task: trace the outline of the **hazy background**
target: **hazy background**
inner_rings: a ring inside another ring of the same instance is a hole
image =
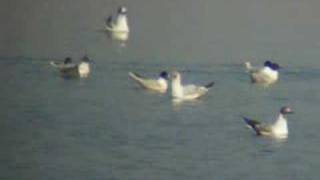
[[[240,62],[249,58],[263,59],[268,58],[274,58],[286,65],[319,64],[318,58],[320,37],[318,35],[320,24],[320,13],[318,9],[320,2],[316,0],[299,1],[295,0],[275,0],[265,1],[251,0],[231,1],[217,0],[212,1],[206,0],[195,1],[187,0],[162,1],[148,0],[120,1],[97,0],[93,1],[80,0],[76,2],[69,0],[59,0],[55,1],[45,0],[32,0],[16,1],[1,1],[1,19],[2,25],[1,32],[0,55],[5,56],[23,56],[37,58],[63,57],[68,55],[76,56],[85,52],[97,59],[102,59],[110,62],[117,53],[111,46],[103,34],[95,32],[104,27],[104,19],[110,14],[115,13],[118,6],[123,4],[127,6],[129,10],[130,27],[132,31],[128,47],[118,59],[128,59],[137,61],[156,62],[213,62]]]

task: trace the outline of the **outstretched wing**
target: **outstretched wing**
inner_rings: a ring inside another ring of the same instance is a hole
[[[113,18],[111,15],[106,19],[106,25],[112,28]]]
[[[58,62],[51,61],[50,64],[51,65],[54,67],[60,69],[58,70],[63,70],[75,68],[77,67],[77,64],[70,63],[66,64]]]
[[[261,126],[261,122],[260,122],[256,120],[251,119],[244,117],[243,118],[244,120],[248,126],[249,127],[253,129],[256,133],[257,135],[261,135],[260,127],[258,126]]]
[[[259,121],[251,119],[244,117],[243,118],[244,120],[248,126],[249,127],[253,129],[256,133],[256,135],[268,135],[272,134],[272,126],[268,124],[263,124]]]
[[[145,78],[142,76],[136,73],[130,72],[129,71],[129,76],[134,80],[141,86],[146,89],[148,89],[158,91],[162,91],[163,87],[159,84],[157,80],[146,78]]]
[[[212,82],[209,82],[211,83],[206,84],[204,87],[208,89],[212,87],[214,87],[212,86],[216,83]]]

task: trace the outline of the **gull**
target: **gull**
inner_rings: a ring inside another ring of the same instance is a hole
[[[106,29],[111,32],[116,32],[129,33],[129,27],[127,17],[127,8],[124,6],[120,6],[122,7],[119,7],[117,14],[115,17],[109,16],[106,21]]]
[[[279,139],[284,139],[288,137],[288,128],[286,116],[288,114],[294,113],[293,112],[290,107],[285,106],[280,109],[280,112],[275,122],[271,124],[264,124],[259,121],[243,117],[244,120],[250,128],[254,130],[257,136],[264,136],[271,137]]]
[[[174,100],[180,100],[178,101],[185,100],[192,100],[197,99],[206,94],[210,88],[214,85],[214,82],[208,83],[208,84],[203,86],[199,86],[191,84],[187,85],[182,85],[181,82],[181,74],[178,72],[173,72],[172,75],[172,96]]]
[[[252,83],[255,83],[265,85],[270,85],[274,83],[278,80],[279,75],[278,70],[281,67],[276,63],[274,63],[270,61],[266,61],[265,60],[264,65],[262,68],[252,67],[250,62],[245,62],[245,65],[246,69],[250,76]]]
[[[88,77],[90,70],[89,58],[86,56],[84,56],[81,61],[81,62],[77,64],[72,62],[72,59],[69,57],[65,58],[64,62],[57,62],[51,61],[50,64],[54,67],[58,69],[64,77],[79,77],[83,78],[84,77]]]
[[[157,79],[146,78],[136,73],[130,72],[129,71],[129,76],[142,87],[148,90],[155,91],[155,92],[164,93],[167,91],[168,85],[168,77],[169,77],[167,72],[166,71],[162,71]]]

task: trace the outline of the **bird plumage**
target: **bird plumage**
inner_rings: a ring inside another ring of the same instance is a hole
[[[164,93],[167,91],[168,85],[166,77],[166,72],[162,71],[157,79],[148,78],[144,77],[137,73],[131,72],[129,72],[129,76],[139,85],[144,88],[148,90],[155,91],[160,93]],[[165,74],[162,76],[163,72]]]
[[[266,61],[264,64],[264,66],[260,68],[256,67],[253,67],[250,62],[245,62],[245,66],[246,70],[249,74],[251,79],[251,82],[254,83],[265,85],[270,85],[274,83],[278,80],[279,72],[278,74],[279,65],[270,61]]]
[[[274,123],[270,124],[266,124],[262,123],[259,121],[245,117],[243,117],[243,119],[248,126],[249,127],[255,131],[256,135],[260,136],[267,136],[277,138],[287,138],[288,134],[288,129],[287,120],[285,116],[287,114],[293,113],[292,112],[292,110],[288,107],[283,107],[282,109],[281,107],[280,113]]]
[[[173,72],[172,82],[172,96],[174,99],[183,100],[191,100],[199,98],[207,93],[210,88],[214,85],[214,82],[208,83],[207,85],[203,86],[199,86],[191,84],[187,85],[182,85],[181,82],[181,74],[178,72]]]
[[[114,16],[109,16],[106,21],[106,28],[108,31],[115,32],[129,33],[130,29],[129,28],[127,16],[127,11],[125,7],[123,6],[121,6],[118,10],[118,11],[117,15],[113,17]]]
[[[67,58],[63,61],[65,62],[59,62],[51,61],[50,63],[51,65],[59,70],[62,76],[67,77],[88,77],[88,76],[90,72],[90,67],[89,60],[87,56],[84,56],[81,62],[77,64],[72,62],[71,58]]]

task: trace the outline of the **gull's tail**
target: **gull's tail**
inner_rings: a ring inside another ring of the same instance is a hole
[[[212,87],[215,83],[213,82],[212,82],[208,83],[208,84],[203,87],[206,87],[208,89]]]
[[[52,65],[52,66],[57,68],[58,67],[59,67],[58,63],[53,61],[50,61],[50,65]]]
[[[138,81],[141,81],[143,77],[142,76],[138,74],[133,72],[130,72],[128,73],[131,78]]]
[[[248,72],[252,70],[253,68],[250,62],[249,63],[248,61],[244,63],[245,67]]]
[[[107,21],[105,21],[107,26],[112,27],[113,18],[114,17],[110,16],[105,20]]]
[[[253,129],[256,133],[258,135],[262,134],[260,132],[260,128],[259,130],[258,125],[261,123],[258,121],[254,120],[244,117],[242,117],[248,126],[249,127]]]

